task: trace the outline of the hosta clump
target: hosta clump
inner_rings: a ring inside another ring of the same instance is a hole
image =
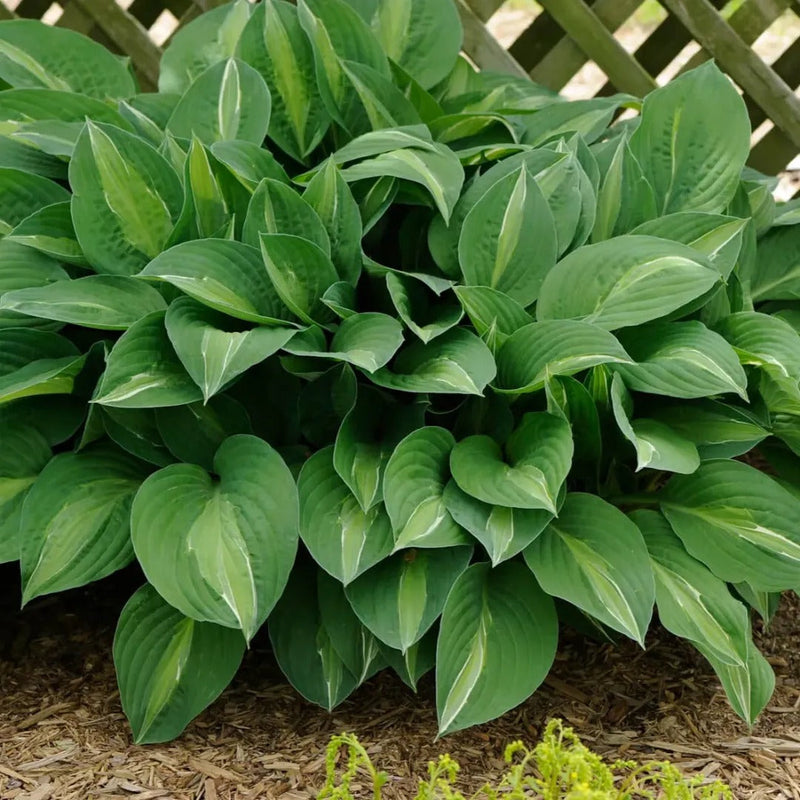
[[[746,168],[750,125],[739,93],[712,64],[704,65],[640,101],[627,95],[571,103],[527,81],[472,69],[461,56],[457,6],[444,0],[266,0],[255,7],[241,0],[203,15],[176,36],[164,55],[158,93],[140,93],[124,63],[78,35],[24,20],[0,23],[0,115],[0,558],[20,561],[24,601],[98,580],[137,560],[147,580],[121,613],[114,649],[123,706],[140,743],[172,738],[228,685],[251,639],[266,624],[279,666],[302,695],[330,710],[381,668],[393,668],[410,687],[435,666],[440,731],[446,733],[487,720],[522,702],[544,680],[557,648],[558,618],[607,638],[627,636],[643,645],[655,608],[665,628],[691,642],[712,664],[738,714],[752,722],[772,694],[773,676],[751,637],[750,606],[769,619],[780,592],[800,585],[800,278],[800,216],[796,204],[775,206],[770,180]],[[622,107],[641,113],[618,122]]]

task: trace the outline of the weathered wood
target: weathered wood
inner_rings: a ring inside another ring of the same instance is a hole
[[[15,19],[17,15],[12,11],[0,0],[0,20],[6,20]]]
[[[681,21],[698,41],[728,72],[735,81],[755,100],[800,151],[800,102],[786,83],[739,38],[736,33],[707,0],[663,0],[665,4]]]
[[[527,77],[526,73],[508,52],[497,41],[489,32],[479,18],[463,0],[458,0],[458,8],[464,30],[464,37],[463,50],[472,60],[476,64],[485,69],[507,73],[520,77]]]
[[[603,70],[618,89],[635,95],[643,96],[656,87],[655,81],[634,58],[630,55],[613,35],[602,23],[594,12],[581,0],[540,0],[541,4],[562,27],[569,32],[570,36]]]
[[[491,16],[503,5],[504,0],[470,0],[469,5],[474,14],[483,22],[488,21]]]

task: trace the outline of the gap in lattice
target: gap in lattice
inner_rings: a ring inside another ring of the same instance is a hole
[[[52,3],[42,16],[41,21],[49,25],[53,25],[57,23],[64,11],[63,7],[57,3]]]
[[[152,40],[159,46],[163,45],[174,32],[178,26],[179,21],[169,9],[164,9],[149,29],[149,34]]]
[[[694,55],[702,49],[700,45],[696,42],[692,41],[687,44],[661,72],[656,77],[656,81],[660,87],[672,80]]]
[[[791,9],[787,9],[784,13],[779,16],[758,38],[752,46],[753,51],[771,66],[800,36],[800,19],[793,13]]]
[[[485,25],[489,31],[506,50],[510,47],[522,33],[536,18],[543,10],[539,4],[530,0],[506,0],[488,20]]]

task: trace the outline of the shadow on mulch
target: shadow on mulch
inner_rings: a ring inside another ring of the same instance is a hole
[[[331,715],[305,702],[286,683],[274,664],[265,635],[258,636],[232,686],[173,744],[133,747],[119,703],[111,657],[112,634],[120,608],[142,579],[133,567],[89,588],[35,601],[23,612],[17,611],[18,579],[12,565],[0,568],[0,754],[0,799],[7,800],[175,799],[180,800],[304,800],[314,797],[324,778],[324,749],[330,735],[345,730],[356,732],[380,767],[392,775],[385,797],[411,800],[429,759],[446,750],[461,762],[464,787],[475,787],[503,772],[502,753],[507,742],[520,738],[534,743],[549,716],[563,717],[586,742],[609,758],[671,758],[689,772],[700,772],[729,781],[737,798],[800,800],[800,601],[787,595],[771,628],[758,631],[759,645],[776,670],[778,689],[753,732],[731,712],[712,670],[692,648],[655,626],[645,652],[626,640],[615,646],[593,643],[565,629],[553,672],[534,697],[499,720],[435,741],[436,719],[432,676],[426,676],[416,696],[387,671],[369,682]]]

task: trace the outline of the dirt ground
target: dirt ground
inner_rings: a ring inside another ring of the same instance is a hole
[[[517,737],[535,743],[548,717],[559,716],[575,727],[583,740],[610,758],[672,758],[688,772],[722,778],[732,785],[736,797],[751,800],[800,800],[800,601],[787,597],[770,629],[758,633],[760,646],[776,670],[778,687],[770,706],[752,732],[730,711],[712,671],[690,647],[656,627],[649,637],[647,652],[626,641],[615,647],[593,643],[564,630],[554,671],[533,698],[501,719],[437,742],[433,680],[427,675],[417,697],[387,671],[371,681],[331,715],[305,702],[287,685],[273,663],[265,636],[258,637],[233,685],[175,743],[134,747],[119,703],[110,652],[116,615],[141,578],[132,570],[90,588],[36,601],[22,613],[16,611],[15,571],[9,566],[0,568],[0,794],[2,800],[151,800],[306,800],[314,797],[324,778],[324,749],[330,735],[344,730],[356,732],[377,763],[391,775],[386,797],[411,800],[429,759],[446,750],[460,761],[466,789],[501,774],[503,746]]]

